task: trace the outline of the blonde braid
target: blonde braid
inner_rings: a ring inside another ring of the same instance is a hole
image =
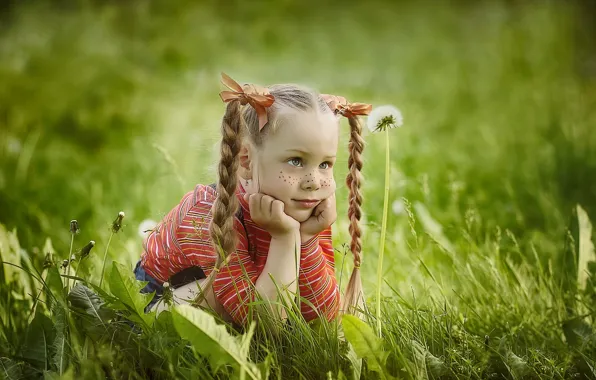
[[[203,290],[194,301],[196,305],[200,304],[204,299],[208,290],[210,290],[217,273],[223,265],[225,260],[236,250],[237,236],[234,225],[234,218],[239,206],[239,202],[235,193],[238,182],[237,173],[239,165],[239,157],[242,141],[242,127],[240,115],[240,103],[237,99],[228,103],[221,125],[222,139],[220,148],[221,156],[218,168],[217,196],[212,207],[212,220],[209,227],[211,239],[214,245],[217,259],[213,270],[210,274]]]
[[[350,248],[353,256],[354,264],[354,268],[348,284],[342,306],[342,313],[359,314],[358,309],[363,307],[364,298],[360,273],[361,257],[362,246],[361,241],[361,231],[359,223],[361,218],[361,213],[362,197],[360,189],[362,177],[361,170],[363,165],[362,154],[364,147],[364,141],[361,134],[362,128],[358,119],[355,115],[348,118],[350,127],[349,154],[348,164],[349,172],[346,179],[346,183],[349,190],[349,200],[348,217],[350,222],[349,227],[351,238]]]

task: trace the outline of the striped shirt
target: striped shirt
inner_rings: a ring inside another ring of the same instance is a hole
[[[200,266],[208,277],[215,265],[216,253],[211,241],[209,230],[212,214],[211,209],[217,194],[211,187],[198,184],[194,190],[186,194],[178,205],[171,210],[144,242],[141,265],[148,274],[162,282],[166,282],[173,274],[192,266]],[[271,235],[256,225],[251,219],[247,202],[243,200],[244,189],[239,184],[237,194],[243,213],[244,226],[238,216],[233,217],[238,238],[237,248],[230,259],[227,267],[222,268],[216,276],[213,287],[217,300],[238,324],[244,325],[248,317],[249,303],[255,301],[257,292],[254,285],[262,272],[268,256]],[[334,252],[332,244],[331,226],[318,235],[301,245],[298,285],[301,299],[300,309],[305,320],[310,321],[321,315],[328,320],[334,319],[338,313],[340,296],[334,272]]]

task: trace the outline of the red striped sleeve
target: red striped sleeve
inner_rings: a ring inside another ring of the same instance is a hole
[[[301,312],[305,319],[309,321],[319,317],[319,314],[329,320],[336,318],[339,309],[340,299],[340,295],[336,278],[334,272],[334,252],[332,244],[331,226],[321,233],[301,246],[301,258],[299,274],[299,283],[300,297],[306,300],[316,308],[314,309],[306,302],[301,302]]]
[[[168,281],[170,276],[191,265],[191,262],[187,262],[181,254],[181,250],[176,238],[177,230],[182,220],[190,207],[200,199],[205,199],[207,196],[207,191],[203,185],[197,185],[194,190],[184,195],[180,203],[168,213],[150,234],[144,242],[142,261],[142,267],[148,274],[162,282]]]
[[[232,318],[239,324],[244,324],[248,313],[248,304],[256,299],[254,285],[259,275],[258,269],[248,251],[248,243],[244,228],[240,220],[234,215],[235,232],[238,237],[236,251],[232,253],[227,265],[222,266],[214,281],[213,288],[217,299]],[[200,265],[206,275],[210,274],[215,264],[216,253],[209,234],[209,225],[212,219],[212,214],[211,210],[215,195],[199,201],[189,208],[177,231],[177,242],[185,259],[193,261],[193,265]]]

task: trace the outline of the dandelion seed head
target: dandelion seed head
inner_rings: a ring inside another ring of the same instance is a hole
[[[404,203],[402,199],[396,199],[392,204],[392,210],[395,215],[401,215],[405,213],[405,207]]]
[[[403,117],[401,111],[395,107],[391,105],[382,105],[384,106],[375,107],[368,117],[367,122],[367,127],[372,133],[382,131],[388,128],[392,128],[401,127],[403,124]]]
[[[168,288],[170,286],[169,282],[164,282],[163,285],[164,288]]]
[[[21,153],[22,149],[22,145],[19,139],[16,138],[12,136],[10,136],[7,141],[6,145],[8,153],[15,155],[17,155]]]
[[[138,230],[138,234],[142,239],[146,236],[157,226],[157,222],[153,220],[149,219],[144,219],[139,225]]]

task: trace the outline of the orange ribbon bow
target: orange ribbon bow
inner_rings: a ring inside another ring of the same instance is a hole
[[[334,95],[326,94],[321,94],[321,96],[326,102],[330,108],[335,114],[339,113],[347,118],[360,115],[369,115],[372,110],[372,105],[364,103],[350,103],[343,97]]]
[[[220,92],[221,99],[226,103],[236,99],[239,99],[242,105],[250,104],[255,110],[259,119],[259,130],[261,130],[268,122],[266,107],[270,107],[274,102],[274,97],[269,92],[267,88],[251,84],[246,84],[242,87],[234,80],[224,73],[221,73],[222,77],[222,83],[232,91],[224,91]]]

